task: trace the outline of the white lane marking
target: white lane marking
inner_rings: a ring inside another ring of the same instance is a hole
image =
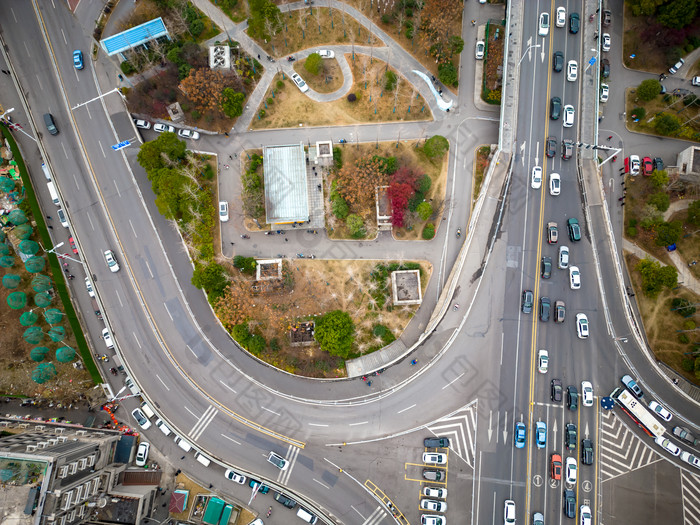
[[[317,483],[327,489],[330,490],[330,487],[318,480],[314,478],[313,477],[313,481]]]
[[[443,390],[448,387],[461,378],[464,374],[464,372],[458,376],[450,382],[441,388]]]
[[[329,426],[328,424],[324,424],[308,423],[309,426],[323,427],[327,427]]]
[[[353,423],[352,423],[348,425],[351,426],[363,425],[368,423],[368,421],[363,421],[365,422]]]
[[[224,434],[221,434],[222,437],[231,441],[237,444],[237,445],[241,445],[241,443],[230,437]]]
[[[278,416],[280,416],[282,415],[270,409],[263,406],[261,406],[262,409],[274,414]]]
[[[412,405],[403,409],[398,412],[398,414],[400,414],[415,407],[417,405],[415,404]]]
[[[156,376],[165,388],[169,391],[170,391],[170,389],[163,380],[157,373]]]
[[[218,381],[226,388],[235,394],[238,393],[234,389],[225,383],[221,380]]]

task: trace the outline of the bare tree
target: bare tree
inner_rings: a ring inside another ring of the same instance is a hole
[[[319,31],[319,34],[322,34],[321,25],[321,15],[322,17],[321,9],[319,8],[317,8],[315,14],[315,16],[317,23]]]
[[[305,34],[304,19],[305,19],[303,10],[298,10],[298,24],[302,32],[303,37],[305,40]]]
[[[394,108],[396,109],[398,98],[399,91],[401,80],[401,76],[397,74],[397,78],[394,89]]]
[[[401,34],[403,27],[405,19],[405,8],[402,7],[402,8],[397,15],[398,33]]]

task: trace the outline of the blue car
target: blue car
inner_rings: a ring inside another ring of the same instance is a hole
[[[546,444],[546,423],[539,420],[536,424],[535,435],[536,445],[538,449],[545,448]]]
[[[526,441],[526,427],[524,423],[518,422],[515,427],[515,434],[514,438],[515,442],[515,448],[524,448]]]
[[[76,49],[73,53],[73,59],[75,68],[79,70],[82,70],[84,66],[83,61],[83,56],[82,51]]]

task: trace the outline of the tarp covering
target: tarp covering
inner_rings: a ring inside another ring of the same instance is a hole
[[[39,307],[44,308],[50,305],[52,301],[51,296],[46,292],[42,292],[35,294],[34,299],[35,305]]]
[[[30,352],[30,358],[36,362],[40,362],[43,361],[50,350],[46,347],[34,347]]]
[[[53,379],[57,375],[57,371],[55,367],[52,363],[43,363],[38,365],[35,369],[32,374],[32,378],[36,383],[41,384],[45,383],[47,381]]]
[[[27,239],[31,237],[33,233],[33,228],[27,223],[19,225],[15,228],[13,232],[18,238],[23,240]]]
[[[5,288],[10,289],[14,289],[18,287],[21,281],[21,276],[14,274],[8,274],[3,277],[2,283]]]
[[[21,225],[27,223],[28,220],[25,213],[19,209],[14,209],[9,213],[8,217],[11,222],[16,225]]]
[[[71,361],[75,358],[76,352],[74,349],[66,346],[59,348],[56,352],[56,360],[62,363],[66,363]]]
[[[42,271],[45,267],[46,261],[41,257],[33,256],[26,260],[25,264],[25,268],[28,272],[33,273],[38,273]]]
[[[47,275],[41,274],[36,274],[32,279],[32,289],[36,292],[45,292],[52,288],[53,284],[51,280]]]
[[[30,240],[22,240],[19,245],[19,251],[25,254],[32,255],[36,254],[40,250],[40,246],[37,242]]]
[[[36,326],[32,326],[27,328],[23,334],[23,338],[30,344],[38,344],[42,340],[44,336],[42,331],[40,327]]]
[[[52,326],[49,331],[48,334],[52,341],[57,342],[62,341],[66,336],[65,328],[62,326]]]
[[[7,296],[7,302],[10,307],[15,310],[21,309],[25,307],[27,302],[26,294],[22,292],[16,291],[18,292],[13,292]]]
[[[56,308],[47,309],[44,313],[44,317],[47,323],[53,325],[60,323],[64,315],[62,311]]]
[[[30,310],[23,313],[20,317],[20,324],[23,326],[30,326],[34,324],[39,318],[38,314]]]

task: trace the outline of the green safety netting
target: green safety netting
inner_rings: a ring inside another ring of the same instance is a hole
[[[52,363],[42,363],[36,367],[32,374],[32,378],[37,384],[42,384],[49,380],[53,379],[57,375],[57,371],[55,367]]]
[[[0,242],[4,242],[6,238],[6,233],[2,230],[0,230]]]
[[[3,277],[2,283],[5,288],[10,289],[14,289],[18,287],[21,282],[21,276],[14,274],[8,274]]]
[[[25,261],[25,268],[28,272],[33,273],[39,273],[44,269],[46,262],[42,257],[32,256]]]
[[[13,257],[9,255],[2,255],[4,256],[0,256],[0,267],[9,268],[13,266],[14,266],[14,261],[15,261],[14,257]]]
[[[31,326],[24,331],[23,338],[30,344],[38,344],[43,338],[43,333],[40,327],[36,326]]]
[[[20,317],[20,324],[23,326],[30,326],[34,324],[38,319],[38,314],[30,310],[23,313]]]
[[[66,346],[59,348],[56,352],[56,360],[62,363],[66,363],[71,361],[75,358],[76,352],[74,349]]]
[[[26,215],[22,210],[18,209],[14,209],[9,213],[8,217],[11,222],[16,225],[20,225],[24,224],[28,222]]]
[[[66,332],[64,326],[54,326],[49,329],[48,334],[52,341],[57,342],[62,341],[66,336]]]
[[[22,240],[19,245],[19,251],[24,254],[33,255],[37,253],[41,249],[38,243],[34,241],[30,240]]]
[[[30,358],[36,362],[40,362],[44,360],[49,352],[49,348],[45,347],[34,347],[30,352]]]
[[[10,253],[10,247],[6,244],[2,243],[4,244],[0,244],[0,255],[9,255]]]
[[[34,295],[34,302],[36,306],[43,308],[47,307],[51,304],[52,300],[51,296],[46,292],[41,292]]]
[[[60,323],[62,319],[64,314],[59,309],[55,308],[51,308],[46,310],[43,315],[47,323],[53,325]]]
[[[35,292],[43,292],[47,291],[53,287],[53,284],[51,280],[47,275],[42,274],[38,274],[33,277],[31,282],[32,288]]]
[[[13,292],[8,295],[7,302],[10,307],[15,310],[21,309],[25,307],[27,300],[25,292]]]
[[[19,224],[13,231],[16,236],[20,239],[23,240],[27,239],[31,237],[33,233],[33,228],[27,223],[23,224]]]
[[[7,193],[13,190],[15,186],[15,182],[14,181],[10,179],[5,177],[1,177],[0,180],[0,191]]]

